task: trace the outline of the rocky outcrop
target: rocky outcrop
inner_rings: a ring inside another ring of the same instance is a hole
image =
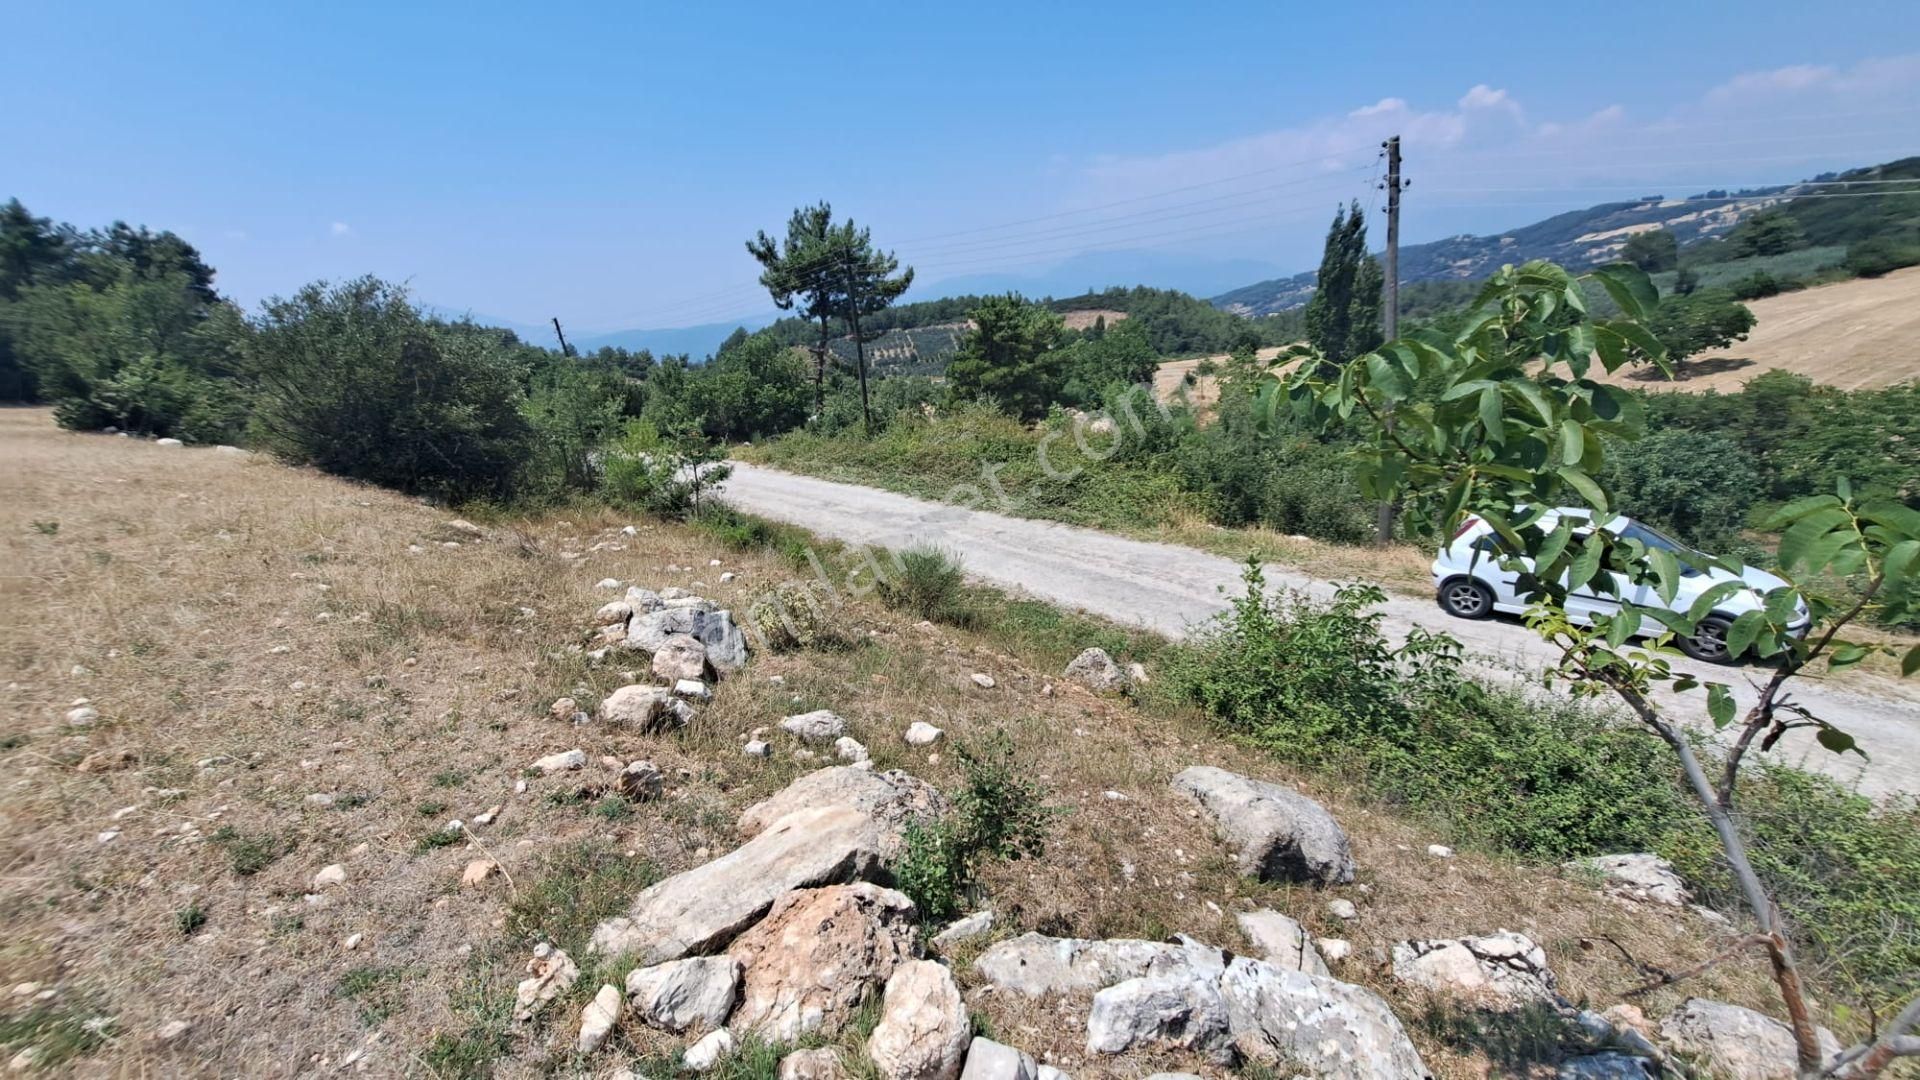
[[[737,958],[722,956],[688,958],[633,970],[626,978],[627,1001],[635,1017],[650,1026],[674,1033],[723,1027],[737,1002],[743,969]]]
[[[1548,966],[1544,951],[1527,936],[1503,930],[1483,937],[1405,941],[1393,946],[1393,976],[1404,983],[1467,998],[1481,1005],[1497,1009],[1511,1009],[1535,1003],[1554,1003],[1557,998],[1557,981]]]
[[[1102,648],[1092,647],[1081,652],[1065,668],[1064,677],[1080,684],[1098,693],[1120,692],[1128,689],[1128,677]]]
[[[828,805],[787,815],[729,854],[649,887],[638,896],[627,914],[603,922],[593,933],[592,948],[606,954],[630,953],[645,966],[718,949],[755,922],[785,894],[796,889],[871,878],[881,870],[888,848],[883,827],[852,806]]]
[[[955,920],[933,937],[930,943],[936,951],[948,952],[961,943],[981,936],[991,931],[995,921],[995,914],[990,910],[982,910]]]
[[[1100,940],[1055,938],[1032,932],[989,947],[974,963],[974,971],[996,989],[1034,997],[1100,990],[1125,980],[1149,977],[1217,978],[1226,968],[1224,951],[1195,942],[1170,944],[1128,939]]]
[[[1089,1053],[1117,1054],[1136,1049],[1170,1049],[1198,1053],[1221,1065],[1232,1063],[1235,1054],[1225,1001],[1217,983],[1209,978],[1173,977],[1127,979],[1095,993],[1087,1025]]]
[[[869,1057],[884,1080],[952,1080],[959,1075],[971,1035],[969,1012],[948,969],[935,961],[919,960],[902,963],[886,981],[881,1019],[866,1043]]]
[[[981,1037],[975,1037],[969,1044],[961,1080],[1038,1080],[1038,1067],[1033,1058],[1009,1046]]]
[[[1702,1060],[1717,1074],[1743,1080],[1791,1080],[1798,1075],[1796,1046],[1789,1026],[1751,1009],[1694,997],[1662,1022],[1661,1033],[1664,1039],[1683,1054]],[[1834,1035],[1822,1027],[1817,1030],[1823,1061],[1830,1061],[1841,1049]]]
[[[820,769],[801,776],[777,794],[744,810],[739,820],[739,830],[743,836],[756,836],[776,821],[798,810],[832,806],[850,807],[880,823],[890,845],[898,842],[899,835],[909,820],[939,817],[949,809],[946,799],[931,785],[899,770],[878,773],[845,765]]]
[[[739,1033],[752,1033],[770,1042],[791,1042],[812,1031],[836,1034],[870,995],[888,980],[898,966],[917,957],[916,908],[904,894],[866,882],[790,892],[775,903],[764,919],[733,942],[728,953],[744,966],[740,1005],[728,1025]]]
[[[1578,860],[1567,865],[1586,872],[1596,872],[1602,876],[1605,888],[1610,894],[1631,900],[1684,908],[1691,900],[1691,895],[1684,882],[1667,860],[1649,853],[1633,853],[1601,856]]]
[[[837,1050],[831,1047],[821,1047],[815,1049],[795,1051],[781,1059],[776,1072],[776,1080],[847,1080],[848,1075]]]
[[[1219,982],[1236,1048],[1246,1059],[1263,1064],[1305,1068],[1311,1075],[1359,1080],[1406,1080],[1431,1076],[1397,1018],[1382,999],[1364,988],[1243,957],[1234,959]]]
[[[1186,769],[1173,779],[1172,787],[1192,797],[1215,822],[1219,834],[1235,851],[1240,873],[1264,881],[1288,880],[1329,884],[1352,882],[1355,868],[1347,835],[1330,813],[1317,802],[1285,786],[1255,780],[1206,765]]]
[[[1283,914],[1266,908],[1250,912],[1241,912],[1236,917],[1240,929],[1262,959],[1281,967],[1304,971],[1309,974],[1326,976],[1330,973],[1312,938],[1298,922]]]

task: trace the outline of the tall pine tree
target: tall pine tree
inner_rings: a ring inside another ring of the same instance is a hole
[[[1327,361],[1336,366],[1382,345],[1381,300],[1384,277],[1378,262],[1368,254],[1366,223],[1357,201],[1337,212],[1328,233],[1314,293],[1304,310],[1307,338]]]

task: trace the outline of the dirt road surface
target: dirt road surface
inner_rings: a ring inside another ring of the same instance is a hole
[[[919,542],[934,542],[957,552],[971,577],[1063,605],[1175,636],[1184,635],[1223,610],[1239,588],[1239,564],[1186,547],[1133,540],[1101,532],[942,504],[861,486],[826,481],[736,462],[723,496],[744,511],[799,525],[842,542],[900,548]],[[1770,753],[1774,758],[1831,774],[1873,795],[1920,794],[1920,686],[1872,677],[1855,675],[1842,682],[1807,679],[1795,691],[1793,700],[1855,735],[1873,758],[1835,757],[1796,732]],[[1551,650],[1526,628],[1510,621],[1468,622],[1447,617],[1426,597],[1392,596],[1384,607],[1386,628],[1397,639],[1416,625],[1460,638],[1479,667],[1522,676],[1536,675],[1551,658]],[[1279,564],[1266,567],[1269,584],[1328,597],[1334,587]],[[1744,709],[1756,696],[1747,680],[1761,678],[1758,669],[1708,668],[1702,676],[1731,682]],[[1666,702],[1683,716],[1704,718],[1704,698],[1697,694]]]

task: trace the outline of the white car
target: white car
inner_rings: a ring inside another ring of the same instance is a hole
[[[1530,603],[1519,591],[1519,574],[1500,567],[1499,537],[1487,523],[1469,515],[1431,566],[1440,606],[1455,617],[1483,620],[1496,612],[1523,613]],[[1745,612],[1762,609],[1766,593],[1787,583],[1774,574],[1743,564],[1738,577],[1718,568],[1703,572],[1683,565],[1681,582],[1671,605],[1664,605],[1653,585],[1631,586],[1623,575],[1614,574],[1620,593],[1637,606],[1687,612],[1700,595],[1721,582],[1739,580],[1749,587],[1728,596],[1697,624],[1693,637],[1674,640],[1679,650],[1694,659],[1718,663],[1733,663],[1725,638],[1733,620]],[[1680,553],[1693,550],[1644,524],[1623,516],[1611,518],[1604,527],[1614,535]],[[1569,594],[1566,612],[1575,623],[1590,623],[1593,615],[1619,611],[1618,598],[1582,589]],[[1550,533],[1564,517],[1580,523],[1574,534],[1576,543],[1589,532],[1590,511],[1563,507],[1544,514],[1539,526]],[[1804,635],[1810,620],[1804,603],[1798,603],[1790,632]],[[1655,636],[1668,629],[1656,620],[1643,617],[1637,636]]]

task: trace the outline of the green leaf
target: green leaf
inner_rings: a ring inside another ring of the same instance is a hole
[[[1845,505],[1834,495],[1815,495],[1804,497],[1794,501],[1777,511],[1763,522],[1760,527],[1766,531],[1777,531],[1815,510],[1827,507],[1837,508]]]
[[[1777,552],[1777,559],[1780,566],[1790,569],[1803,564],[1807,553],[1816,541],[1843,525],[1851,525],[1854,519],[1845,509],[1835,507],[1815,510],[1800,518],[1783,533]]]
[[[1842,642],[1835,645],[1828,655],[1829,668],[1836,670],[1857,664],[1876,650],[1868,646],[1851,642]]]
[[[1920,512],[1899,503],[1891,502],[1874,502],[1861,508],[1860,516],[1911,538],[1920,538]]]
[[[1624,645],[1641,620],[1639,614],[1632,604],[1622,604],[1620,611],[1608,620],[1606,640],[1610,647],[1617,650]]]
[[[1580,463],[1585,449],[1584,430],[1575,420],[1567,419],[1562,422],[1560,430],[1560,453],[1563,464],[1576,465]]]
[[[1728,686],[1718,683],[1707,683],[1708,710],[1716,729],[1724,729],[1733,722],[1736,708],[1736,703]]]
[[[1698,597],[1688,611],[1688,618],[1695,623],[1707,616],[1717,605],[1746,587],[1742,582],[1729,581],[1719,583],[1709,588]]]
[[[1572,537],[1573,531],[1571,522],[1562,519],[1543,540],[1535,555],[1536,566],[1544,573],[1558,561]]]
[[[1726,635],[1726,645],[1730,656],[1737,658],[1743,656],[1752,646],[1759,634],[1767,625],[1765,614],[1757,610],[1743,613],[1734,620]]]
[[[1665,548],[1656,548],[1649,551],[1648,560],[1657,578],[1657,592],[1663,603],[1671,605],[1675,599],[1681,576],[1678,560],[1672,551]]]
[[[1505,443],[1504,421],[1502,409],[1503,399],[1497,387],[1489,384],[1481,391],[1478,401],[1478,410],[1480,421],[1490,441],[1496,443]]]
[[[1570,591],[1580,589],[1590,581],[1598,570],[1603,551],[1603,545],[1599,532],[1594,532],[1589,535],[1569,568],[1567,587]]]
[[[1920,645],[1915,645],[1909,649],[1901,661],[1901,672],[1903,677],[1910,677],[1920,670]]]
[[[1851,752],[1857,753],[1864,757],[1865,753],[1861,751],[1853,737],[1845,732],[1830,726],[1822,725],[1816,735],[1816,739],[1822,747],[1837,754]]]
[[[1594,269],[1590,275],[1599,282],[1616,304],[1631,318],[1641,320],[1647,319],[1659,305],[1659,294],[1648,275],[1627,263]]]
[[[1558,476],[1576,490],[1598,516],[1608,513],[1608,503],[1605,493],[1593,479],[1580,469],[1569,466],[1555,470]]]

